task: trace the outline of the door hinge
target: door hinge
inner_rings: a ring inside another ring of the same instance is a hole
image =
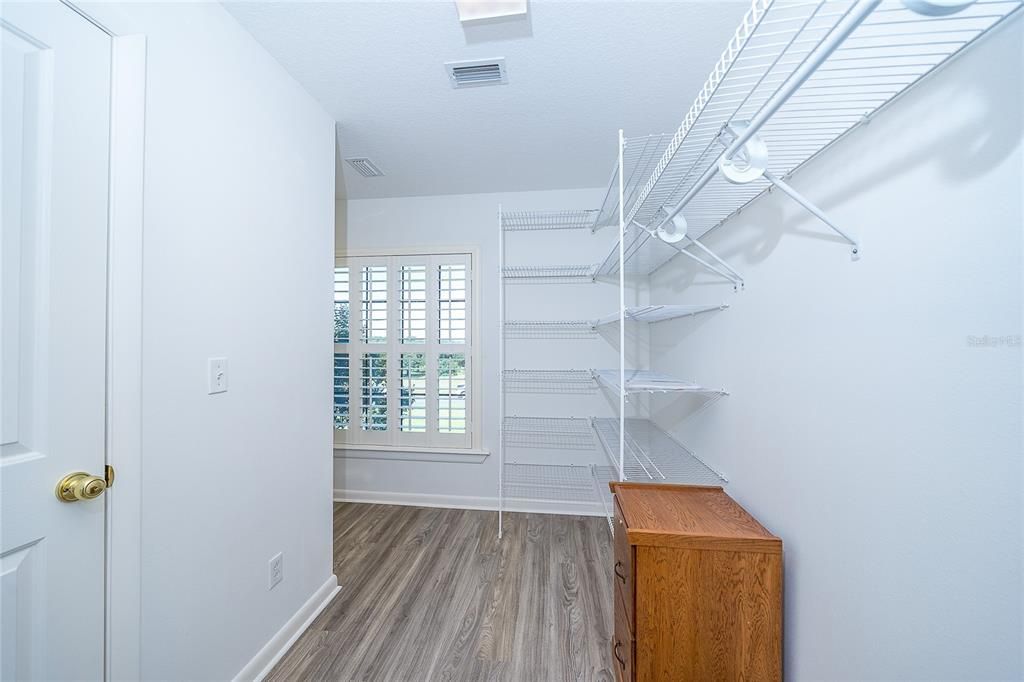
[[[109,465],[105,465],[105,476],[104,476],[107,490],[113,486],[115,479],[115,472],[114,467],[108,464]]]

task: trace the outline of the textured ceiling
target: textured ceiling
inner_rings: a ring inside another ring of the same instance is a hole
[[[624,128],[627,136],[674,131],[749,5],[749,0],[646,2],[569,2],[532,0],[527,17],[460,24],[453,1],[430,2],[263,2],[225,3],[228,10],[337,120],[341,156],[369,156],[387,175],[367,180],[344,165],[344,177],[339,179],[339,194],[360,198],[589,187],[607,184],[614,164],[617,129]],[[510,80],[507,85],[463,89],[451,89],[443,64],[447,61],[505,56]]]

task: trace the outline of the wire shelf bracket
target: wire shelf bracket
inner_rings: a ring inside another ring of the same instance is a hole
[[[784,193],[830,228],[851,245],[851,260],[859,260],[861,253],[861,246],[860,242],[833,223],[822,210],[812,203],[786,182],[766,170],[763,175],[775,187]]]
[[[676,243],[670,244],[678,249],[679,253],[732,283],[735,291],[745,288],[745,283],[742,275],[696,238],[685,237],[685,242],[681,242],[681,246],[676,246]],[[720,267],[712,264],[685,249],[691,246],[695,246],[717,263]]]

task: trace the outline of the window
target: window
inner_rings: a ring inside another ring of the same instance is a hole
[[[349,446],[447,448],[472,448],[480,442],[474,431],[472,371],[475,362],[472,333],[472,258],[470,254],[430,254],[338,258],[335,270],[334,355],[334,424],[336,445]]]

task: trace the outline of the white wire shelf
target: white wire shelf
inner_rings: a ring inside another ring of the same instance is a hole
[[[510,266],[503,268],[503,276],[506,281],[519,283],[548,282],[558,283],[563,282],[593,282],[598,268],[598,264],[588,265],[564,265],[542,266]]]
[[[537,321],[515,320],[506,321],[504,325],[506,338],[581,338],[594,335],[598,327],[618,322],[620,318],[619,313],[613,313],[594,320],[558,320]],[[657,305],[633,307],[627,307],[624,314],[627,321],[651,323],[727,309],[729,304],[698,305]]]
[[[712,389],[704,387],[692,382],[682,380],[663,374],[647,370],[634,370],[626,369],[625,374],[625,392],[630,393],[651,393],[674,392],[702,394],[724,396],[727,392],[721,389]],[[603,385],[617,392],[620,388],[620,372],[616,369],[593,370],[593,377]]]
[[[503,427],[504,444],[509,447],[548,449],[591,450],[595,448],[593,433],[589,419],[573,417],[533,417],[509,416],[504,418]]]
[[[652,323],[709,312],[728,309],[728,304],[718,304],[716,305],[659,305],[635,307],[626,307],[625,312],[625,319],[629,321]],[[617,312],[598,319],[593,323],[595,327],[616,323],[621,318]]]
[[[505,390],[509,393],[578,394],[594,392],[597,388],[593,373],[589,370],[578,369],[558,370],[509,369],[503,371],[503,375]]]
[[[503,468],[503,494],[508,499],[556,502],[596,503],[593,472],[590,465],[525,464],[513,462],[506,462]]]
[[[627,274],[648,275],[669,261],[679,253],[679,248],[652,237],[647,231],[632,223],[625,227],[623,258]],[[596,271],[595,277],[609,277],[618,273],[618,247],[617,242]]]
[[[780,0],[755,0],[690,109],[639,189],[627,181],[624,248],[627,271],[650,273],[675,255],[676,250],[637,225],[655,228],[716,166],[729,138],[728,127],[754,120],[781,98],[784,84],[806,64],[817,63],[811,55],[825,45],[835,29],[848,24],[859,4],[854,0],[803,2]],[[886,0],[871,12],[756,131],[768,148],[767,171],[782,180],[855,128],[866,121],[941,64],[1022,7],[1022,0],[979,0],[958,13],[941,16],[924,16],[905,7],[902,2]],[[771,184],[763,177],[745,184],[732,184],[718,172],[687,203],[681,213],[688,222],[688,237],[699,239],[763,193]],[[619,269],[617,244],[598,270],[599,277],[615,274]]]
[[[645,181],[650,177],[672,138],[672,134],[656,134],[633,138],[625,138],[623,147],[624,191],[625,204],[629,206],[634,202]],[[593,226],[594,231],[606,227],[618,225],[618,165],[616,164],[607,188],[606,194]]]
[[[520,320],[509,320],[504,323],[504,330],[506,338],[528,339],[581,339],[595,336],[596,332],[593,320],[550,320],[542,321]]]
[[[698,485],[724,485],[726,479],[706,465],[691,452],[647,419],[627,418],[626,425],[623,480],[645,482],[662,482]],[[594,418],[591,423],[613,466],[617,469],[619,456],[619,418]]]
[[[598,214],[598,209],[583,209],[581,210],[525,211],[512,211],[502,212],[501,220],[503,230],[511,232],[518,231],[562,230],[571,229],[591,229]]]

